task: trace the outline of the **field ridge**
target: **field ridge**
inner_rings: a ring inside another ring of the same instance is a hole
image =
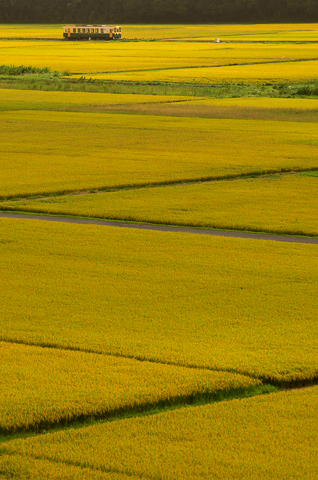
[[[80,193],[83,194],[87,194],[103,192],[111,192],[125,190],[132,190],[146,188],[162,187],[182,184],[183,185],[207,182],[214,182],[230,180],[237,180],[254,177],[264,177],[274,175],[284,174],[303,173],[307,172],[318,171],[318,166],[310,167],[306,167],[306,168],[294,166],[295,167],[282,167],[274,169],[269,169],[239,173],[204,176],[193,178],[173,179],[158,181],[140,182],[140,183],[109,186],[92,187],[73,189],[64,189],[59,191],[49,192],[42,192],[12,194],[0,195],[0,211],[8,208],[2,208],[1,203],[7,201],[7,200],[18,201],[29,198],[41,198],[54,197]]]
[[[142,362],[148,362],[163,365],[169,365],[182,368],[186,368],[198,370],[207,370],[217,372],[232,373],[259,380],[276,387],[285,388],[296,388],[305,387],[318,384],[318,370],[309,378],[296,378],[284,380],[284,379],[279,380],[264,374],[254,375],[250,372],[233,368],[213,368],[205,365],[200,366],[190,363],[178,363],[171,360],[159,360],[155,358],[147,357],[140,355],[132,355],[113,352],[109,352],[95,349],[72,346],[62,346],[57,343],[47,342],[47,343],[28,341],[17,339],[10,339],[0,335],[0,340],[1,342],[31,346],[52,349],[71,351],[76,351],[86,353],[91,353],[99,355],[104,355],[136,360]]]
[[[278,390],[274,385],[268,384],[263,385],[237,388],[225,392],[221,390],[212,391],[208,391],[196,394],[172,396],[164,400],[161,400],[155,403],[147,402],[131,408],[127,407],[114,408],[107,412],[79,414],[70,419],[66,417],[62,417],[57,421],[42,421],[35,424],[30,424],[27,429],[24,427],[16,427],[14,430],[0,429],[0,434],[10,435],[25,432],[38,432],[42,430],[53,429],[57,427],[60,429],[78,424],[82,425],[89,421],[109,420],[110,421],[127,418],[127,416],[147,415],[152,415],[160,413],[163,411],[178,409],[192,406],[205,405],[207,404],[257,396],[264,394],[276,393]]]

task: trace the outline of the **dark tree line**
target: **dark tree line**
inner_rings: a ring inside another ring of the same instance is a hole
[[[318,0],[53,0],[0,0],[0,23],[100,23],[104,24],[139,23],[200,23],[281,22],[318,22]]]

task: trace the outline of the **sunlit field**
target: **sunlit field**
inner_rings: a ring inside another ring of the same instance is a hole
[[[317,261],[317,245],[281,244],[269,241],[213,238],[188,234],[176,234],[136,231],[102,227],[48,224],[44,222],[7,220],[1,219],[2,260],[1,291],[6,293],[0,305],[0,315],[3,320],[1,339],[27,343],[137,358],[186,366],[206,367],[216,370],[233,371],[266,380],[289,381],[296,379],[311,379],[317,375],[317,325],[315,312],[317,308],[317,272],[313,267]]]
[[[0,45],[0,64],[29,65],[40,67],[49,67],[53,70],[83,75],[90,75],[94,78],[104,78],[96,74],[123,72],[120,77],[110,75],[110,79],[134,80],[193,81],[200,81],[223,78],[274,78],[278,74],[281,79],[286,72],[287,78],[293,73],[292,79],[316,78],[315,63],[309,62],[307,67],[300,63],[290,63],[290,70],[286,70],[288,61],[318,59],[317,48],[315,44],[277,44],[273,45],[261,44],[214,44],[189,43],[145,42],[130,43],[108,42],[79,42],[7,41],[1,40]],[[265,63],[265,66],[254,65],[247,67],[248,75],[244,71],[244,67],[228,69],[218,67],[214,72],[214,67],[240,64]],[[267,62],[281,62],[277,65],[273,64],[267,65]],[[234,69],[234,74],[229,73]]]
[[[100,218],[206,227],[281,233],[285,234],[318,235],[318,170],[315,174],[303,175],[272,176],[259,179],[252,179],[199,183],[188,185],[138,189],[125,191],[79,195],[69,195],[22,201],[4,202],[0,205],[3,209],[67,215],[84,216]]]
[[[250,174],[312,169],[317,167],[317,129],[314,123],[307,123],[248,120],[216,119],[139,115],[65,112],[25,111],[2,112],[0,122],[3,138],[0,147],[2,158],[2,198],[8,197],[79,190],[90,188],[111,188],[218,178],[227,178]]]
[[[65,474],[70,478],[92,478],[107,479],[144,478],[149,475],[174,480],[181,480],[209,478],[232,480],[235,469],[235,478],[243,480],[247,478],[255,480],[262,478],[270,479],[303,478],[314,479],[318,474],[316,461],[318,437],[316,414],[318,406],[318,387],[303,389],[243,400],[236,400],[202,407],[190,408],[141,419],[131,419],[97,425],[89,428],[60,432],[40,438],[12,441],[3,447],[0,468],[8,475],[15,473],[15,478],[30,478],[26,475],[46,475],[42,478],[56,478],[61,464],[65,465]],[[83,473],[76,471],[76,466],[83,468]],[[86,477],[87,468],[92,476]]]
[[[0,25],[0,405],[0,479],[105,480],[276,479],[316,479],[317,433],[318,329],[317,325],[318,149],[318,24],[265,25],[122,25],[122,41],[64,41],[61,25]],[[133,225],[144,229],[78,224],[78,217],[161,224],[161,232],[152,225]],[[64,216],[54,223],[34,219],[34,213]],[[214,236],[206,228],[224,230],[233,238]],[[24,211],[24,220],[1,217]],[[195,234],[176,226],[200,227]]]
[[[0,422],[0,431],[13,432],[18,430],[45,427],[83,417],[118,415],[128,410],[140,411],[161,404],[172,405],[181,401],[205,395],[214,400],[230,392],[241,391],[261,385],[261,381],[235,374],[187,368],[139,361],[132,359],[55,349],[46,349],[28,345],[0,342],[1,372],[0,376],[2,412]]]
[[[295,83],[313,80],[317,80],[318,70],[318,60],[313,61],[281,62],[248,65],[217,66],[198,68],[165,69],[158,72],[154,70],[144,71],[125,72],[98,74],[93,74],[92,77],[101,80],[126,81],[133,81],[154,82],[156,79],[165,82],[178,82],[211,84],[217,82],[238,82],[243,81],[251,83],[262,84],[269,82],[276,83],[284,81],[288,79],[289,83]]]

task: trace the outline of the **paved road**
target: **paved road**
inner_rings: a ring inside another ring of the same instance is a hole
[[[318,238],[313,238],[267,234],[242,232],[237,232],[218,230],[184,227],[150,224],[136,223],[132,223],[121,221],[113,221],[93,219],[73,218],[57,216],[28,214],[7,212],[0,212],[0,218],[26,219],[68,223],[90,225],[113,226],[123,228],[129,228],[145,230],[151,230],[167,232],[180,232],[206,235],[252,239],[267,240],[271,240],[283,242],[297,243],[318,244]]]

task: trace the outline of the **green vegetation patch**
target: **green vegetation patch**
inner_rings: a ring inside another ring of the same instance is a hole
[[[0,75],[4,75],[15,76],[30,74],[46,74],[51,73],[51,69],[48,67],[40,68],[32,66],[26,66],[22,65],[18,66],[12,65],[0,65]]]
[[[298,175],[301,175],[299,176],[314,177],[318,177],[318,172],[316,171],[312,171],[310,172],[304,172]]]

